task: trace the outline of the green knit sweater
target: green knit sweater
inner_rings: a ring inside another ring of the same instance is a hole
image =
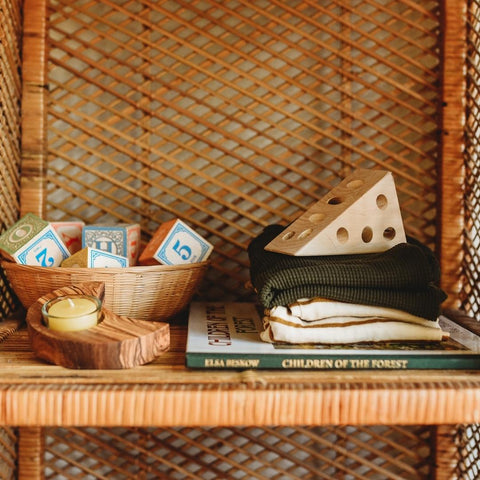
[[[259,236],[252,240],[248,248],[251,281],[263,306],[269,308],[279,305],[287,305],[301,298],[320,297],[338,301],[393,308],[432,320],[438,318],[441,303],[446,299],[446,294],[436,286],[440,277],[439,265],[430,249],[409,236],[408,242],[397,245],[385,252],[364,254],[317,256],[293,256],[267,251],[263,248],[285,228],[279,225],[270,225]]]

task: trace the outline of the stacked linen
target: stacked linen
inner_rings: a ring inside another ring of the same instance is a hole
[[[437,321],[428,320],[394,309],[338,302],[318,298],[309,300],[300,301],[287,306],[274,306],[264,318],[265,331],[260,334],[263,341],[270,342],[282,342],[299,344],[308,343],[335,344],[344,344],[366,342],[397,341],[440,341],[449,335],[442,331]]]
[[[248,249],[251,281],[265,310],[263,340],[293,343],[329,343],[333,344],[366,342],[416,340],[437,341],[448,335],[440,329],[437,321],[441,304],[446,298],[445,293],[436,286],[440,276],[439,266],[431,250],[413,238],[384,252],[364,254],[298,257],[267,251],[263,248],[285,228],[279,225],[271,225],[251,242]]]

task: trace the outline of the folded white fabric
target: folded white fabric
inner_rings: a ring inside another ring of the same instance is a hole
[[[264,318],[264,325],[265,331],[261,333],[262,340],[269,342],[283,342],[295,344],[315,343],[322,344],[347,344],[365,342],[398,341],[440,341],[448,337],[448,333],[442,331],[437,321],[428,320],[397,310],[338,302],[316,299],[310,302],[300,301],[287,307],[280,306],[272,308]],[[304,314],[307,319],[293,314],[292,312]]]
[[[334,317],[343,317],[347,316],[358,317],[379,317],[416,323],[429,326],[436,322],[416,316],[407,312],[391,308],[341,302],[320,298],[314,298],[312,299],[302,299],[285,307],[281,306],[272,308],[269,315],[284,317],[286,313],[306,321],[314,321]]]

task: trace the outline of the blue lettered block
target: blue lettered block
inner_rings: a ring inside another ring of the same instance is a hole
[[[29,213],[24,216],[17,222],[0,236],[0,246],[3,256],[20,264],[36,266],[50,267],[59,266],[70,254],[67,248],[53,227],[48,222],[33,214]]]
[[[66,267],[103,268],[120,268],[129,267],[127,258],[104,251],[88,247],[87,247],[77,252],[64,261],[61,266]]]
[[[82,248],[88,247],[104,251],[116,255],[128,258],[129,264],[131,266],[135,265],[138,259],[140,238],[140,226],[137,224],[119,224],[113,225],[98,224],[94,225],[88,225],[83,228],[82,237]]]
[[[156,232],[139,257],[139,263],[143,265],[163,264],[170,265],[184,264],[201,262],[207,259],[214,247],[201,236],[179,219],[176,219],[161,225]]]

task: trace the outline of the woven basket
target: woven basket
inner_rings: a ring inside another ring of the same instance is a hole
[[[166,321],[187,307],[207,269],[208,262],[171,266],[164,265],[148,266],[139,266],[124,268],[79,268],[43,267],[22,265],[7,261],[2,261],[2,266],[12,287],[23,306],[27,308],[40,297],[56,289],[85,282],[103,282],[105,286],[104,306],[117,314],[143,320]]]

